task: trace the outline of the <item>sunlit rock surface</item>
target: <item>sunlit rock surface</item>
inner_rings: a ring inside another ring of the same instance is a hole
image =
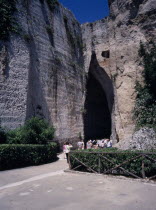
[[[17,11],[15,15],[20,27],[20,35],[11,34],[9,42],[0,42],[0,120],[1,126],[13,129],[23,125],[25,121],[33,116],[40,116],[47,119],[56,129],[56,138],[61,141],[67,139],[75,139],[80,136],[85,136],[85,128],[87,131],[87,135],[91,138],[89,131],[90,128],[99,130],[100,135],[96,134],[98,138],[107,137],[111,136],[115,143],[122,140],[132,139],[134,131],[135,123],[132,118],[136,95],[135,90],[135,86],[136,80],[142,81],[142,68],[138,54],[138,50],[140,45],[140,41],[145,42],[156,39],[156,0],[109,0],[110,12],[110,16],[104,19],[91,23],[83,24],[81,27],[71,12],[58,3],[51,12],[46,0],[33,0],[29,1],[21,0],[17,4]],[[96,100],[96,91],[93,92],[94,97],[91,97],[92,85],[94,88],[94,80],[98,90],[97,94],[104,95],[105,101],[100,99]],[[104,122],[104,128],[100,125],[102,121],[102,116],[106,113],[105,119],[109,123]],[[91,100],[94,107],[88,106],[85,104]],[[89,114],[90,110],[93,112],[98,113],[99,118],[93,114]],[[96,120],[91,126],[86,123]],[[103,134],[102,129],[106,129],[107,135]],[[91,80],[88,79],[91,72]],[[100,101],[103,103],[103,107],[100,105]],[[89,110],[84,110],[88,107],[90,107]],[[87,87],[88,81],[91,81]],[[88,117],[86,120],[86,112]],[[97,133],[92,130],[92,133]]]
[[[156,41],[156,0],[127,0],[129,1],[121,0],[109,0],[110,12],[110,16],[94,23],[87,23],[82,25],[82,29],[84,48],[85,67],[85,71],[88,72],[93,50],[97,56],[98,64],[103,68],[103,72],[107,74],[113,83],[114,89],[114,108],[112,114],[112,139],[116,142],[123,140],[131,139],[134,131],[135,123],[132,118],[136,95],[135,90],[135,83],[142,80],[142,67],[140,64],[140,59],[138,55],[138,51],[140,46],[140,40],[144,43],[152,40]]]
[[[40,116],[46,118],[56,129],[56,137],[59,139],[78,138],[78,136],[83,134],[83,125],[82,114],[83,98],[85,85],[83,63],[81,29],[79,24],[71,12],[60,5],[56,5],[55,9],[51,11],[46,1],[32,0],[27,3],[28,1],[20,0],[17,6],[18,11],[16,14],[21,31],[21,35],[11,35],[10,41],[0,44],[4,46],[1,51],[0,66],[0,114],[1,126],[13,129],[18,127],[24,123],[25,121],[33,116]]]

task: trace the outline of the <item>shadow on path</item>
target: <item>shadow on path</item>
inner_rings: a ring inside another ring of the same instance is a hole
[[[57,175],[57,173],[64,173],[64,170],[68,168],[68,165],[65,158],[64,160],[64,158],[63,154],[59,154],[58,156],[59,158],[60,159],[55,162],[38,166],[33,166],[17,169],[9,170],[0,172],[0,190],[7,186],[7,189],[9,185],[11,187],[15,185],[19,185],[23,184],[27,182],[35,181],[35,179],[37,180],[52,176]]]

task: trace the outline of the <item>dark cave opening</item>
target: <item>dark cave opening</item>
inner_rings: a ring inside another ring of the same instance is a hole
[[[88,79],[86,87],[87,91],[86,96],[85,106],[84,119],[84,130],[85,140],[93,139],[97,139],[110,138],[111,132],[111,114],[109,109],[107,100],[106,95],[101,85],[94,76],[91,72],[89,72]]]
[[[110,138],[111,134],[113,134],[113,130],[112,115],[114,103],[114,91],[113,84],[111,79],[105,70],[105,69],[100,66],[96,56],[95,50],[94,52],[93,50],[90,63],[89,70],[86,82],[86,95],[84,107],[84,113],[83,117],[84,123],[84,134],[85,142],[88,140]]]

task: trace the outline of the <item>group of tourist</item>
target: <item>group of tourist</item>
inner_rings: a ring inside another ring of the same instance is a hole
[[[112,146],[112,141],[109,139],[104,139],[102,140],[91,140],[87,141],[86,146],[87,149],[91,149],[106,148],[111,148]],[[65,156],[63,157],[67,159],[67,163],[68,162],[68,158],[69,154],[70,151],[73,146],[68,142],[67,142],[63,144],[63,151]],[[83,140],[79,140],[77,144],[78,150],[83,150],[85,146],[84,147],[84,143]]]
[[[91,149],[106,148],[111,148],[112,146],[112,141],[109,139],[104,139],[102,140],[91,140],[87,141],[86,146],[87,149]],[[81,139],[77,144],[78,148],[78,150],[84,149],[84,143]]]

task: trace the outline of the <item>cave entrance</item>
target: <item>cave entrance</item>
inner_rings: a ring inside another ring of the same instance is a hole
[[[106,73],[103,68],[100,67],[97,61],[95,53],[94,55],[93,53],[92,57],[89,70],[86,87],[86,97],[84,109],[84,133],[85,141],[89,140],[90,139],[97,139],[110,138],[112,131],[112,126],[111,117],[114,98],[113,87],[112,82],[109,77]]]

